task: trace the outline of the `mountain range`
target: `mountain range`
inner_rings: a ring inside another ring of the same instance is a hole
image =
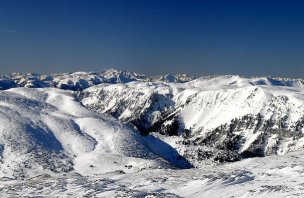
[[[301,158],[292,159],[293,153],[301,153],[304,146],[304,79],[275,78],[267,77],[244,77],[235,75],[192,77],[184,74],[157,76],[149,76],[132,72],[111,69],[100,72],[80,72],[45,75],[16,73],[0,76],[0,179],[0,191],[3,196],[21,195],[26,189],[33,188],[31,183],[21,181],[34,179],[36,183],[44,182],[38,178],[47,178],[51,184],[55,177],[62,178],[67,174],[73,181],[70,185],[76,185],[73,180],[80,180],[79,185],[84,185],[84,178],[88,177],[90,185],[95,182],[97,177],[113,181],[115,188],[109,191],[108,183],[88,195],[93,196],[133,196],[137,195],[162,197],[195,196],[195,194],[184,194],[190,189],[196,189],[207,184],[215,186],[212,192],[225,184],[239,188],[238,184],[247,186],[247,182],[254,182],[258,187],[265,186],[265,181],[259,183],[256,179],[260,176],[257,172],[248,172],[246,163],[251,160],[253,164],[258,164],[260,160],[264,163],[267,158],[271,161],[266,173],[273,169],[280,169],[274,161],[288,159],[297,163]],[[119,186],[116,181],[118,177],[131,178],[137,175],[152,177],[152,173],[159,174],[164,171],[168,171],[167,180],[187,171],[195,177],[202,169],[208,169],[211,176],[197,179],[186,178],[189,188],[185,187],[184,190],[168,190],[173,184],[169,182],[168,187],[157,191],[136,186],[125,179],[129,186]],[[271,186],[263,192],[252,192],[247,188],[235,196],[239,196],[244,192],[260,196],[273,192]],[[293,175],[296,170],[304,170],[304,166],[286,166],[286,174]],[[40,192],[47,192],[51,190],[43,184]],[[275,189],[279,192],[290,193],[283,187]],[[282,178],[281,174],[275,173],[276,180]],[[27,188],[17,188],[20,184],[29,186]],[[221,167],[228,167],[229,171],[221,170]],[[34,191],[27,196],[37,196]],[[85,195],[80,190],[77,195]],[[72,188],[65,187],[68,193]],[[60,190],[62,186],[54,189]],[[297,181],[301,178],[293,178]]]

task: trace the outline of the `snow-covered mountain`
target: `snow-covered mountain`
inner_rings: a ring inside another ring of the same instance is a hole
[[[71,197],[87,196],[112,197],[199,197],[203,196],[220,197],[230,196],[240,197],[245,195],[263,197],[272,195],[303,196],[303,186],[299,174],[303,175],[302,157],[304,142],[304,79],[268,78],[248,78],[237,76],[208,76],[195,79],[186,75],[147,76],[130,72],[111,69],[100,72],[81,72],[45,75],[16,73],[0,77],[0,197],[30,196]],[[285,182],[288,177],[292,177],[295,187]],[[199,169],[180,170],[194,167]]]
[[[21,74],[23,73],[13,73],[8,75],[4,75],[0,76],[0,90],[3,90],[16,87],[41,88],[52,87],[67,90],[80,91],[92,86],[104,83],[114,84],[125,83],[136,81],[140,81],[144,82],[151,81],[181,82],[187,82],[195,78],[189,76],[185,74],[170,75],[160,76],[155,76],[149,77],[145,75],[127,71],[121,71],[114,69],[109,69],[98,72],[85,72],[63,73],[46,75],[42,75],[33,73]]]
[[[196,159],[214,158],[218,161],[233,161],[245,157],[262,156],[272,154],[283,154],[289,151],[301,149],[304,145],[303,133],[304,129],[304,92],[302,80],[259,78],[244,78],[237,76],[221,76],[215,77],[201,78],[185,83],[145,82],[135,82],[124,84],[102,84],[84,90],[80,97],[83,104],[89,108],[104,113],[108,113],[121,120],[135,125],[142,133],[157,132],[167,135],[181,136],[179,150],[185,156]],[[228,150],[230,157],[226,160]]]
[[[192,77],[186,74],[178,74],[176,75],[168,74],[164,76],[161,76],[159,79],[159,81],[172,82],[181,83],[188,82],[194,79],[194,77]]]

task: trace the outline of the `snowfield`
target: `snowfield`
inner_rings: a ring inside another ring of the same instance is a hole
[[[208,167],[197,169],[180,170],[160,169],[146,170],[130,173],[125,173],[121,171],[116,171],[88,177],[74,172],[63,174],[44,174],[20,180],[14,180],[6,178],[2,178],[0,184],[0,196],[5,197],[99,197],[193,197],[197,198],[204,197],[220,198],[224,197],[231,198],[257,197],[261,198],[282,197],[304,197],[304,185],[303,181],[304,167],[304,154],[302,150],[301,152],[294,152],[281,156],[270,156],[262,158],[254,158],[246,159],[241,161],[213,167]]]
[[[111,69],[100,72],[80,72],[65,74],[44,75],[32,74],[12,74],[0,78],[0,197],[304,197],[304,183],[302,179],[304,172],[304,83],[303,79],[257,78],[246,78],[238,76],[219,76],[194,79],[186,75],[168,75],[156,77],[150,77],[132,72],[124,72]]]

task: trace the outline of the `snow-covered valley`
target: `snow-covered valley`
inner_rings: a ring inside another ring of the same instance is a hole
[[[91,197],[271,197],[303,197],[304,189],[301,179],[304,172],[303,160],[304,148],[304,79],[264,78],[248,78],[237,76],[222,76],[195,78],[184,75],[171,75],[149,77],[145,75],[114,70],[106,70],[100,73],[90,72],[80,72],[68,74],[41,75],[35,74],[12,74],[0,78],[0,197],[78,197],[82,196]]]

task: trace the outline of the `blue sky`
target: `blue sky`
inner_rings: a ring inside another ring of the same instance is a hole
[[[99,71],[105,68],[112,67],[155,75],[169,73],[188,73],[192,75],[229,74],[295,77],[304,77],[304,2],[292,0],[281,1],[261,0],[227,0],[223,1],[217,0],[208,1],[180,0],[89,0],[0,0],[0,66],[2,74],[14,72],[28,72],[45,73],[83,71]]]

